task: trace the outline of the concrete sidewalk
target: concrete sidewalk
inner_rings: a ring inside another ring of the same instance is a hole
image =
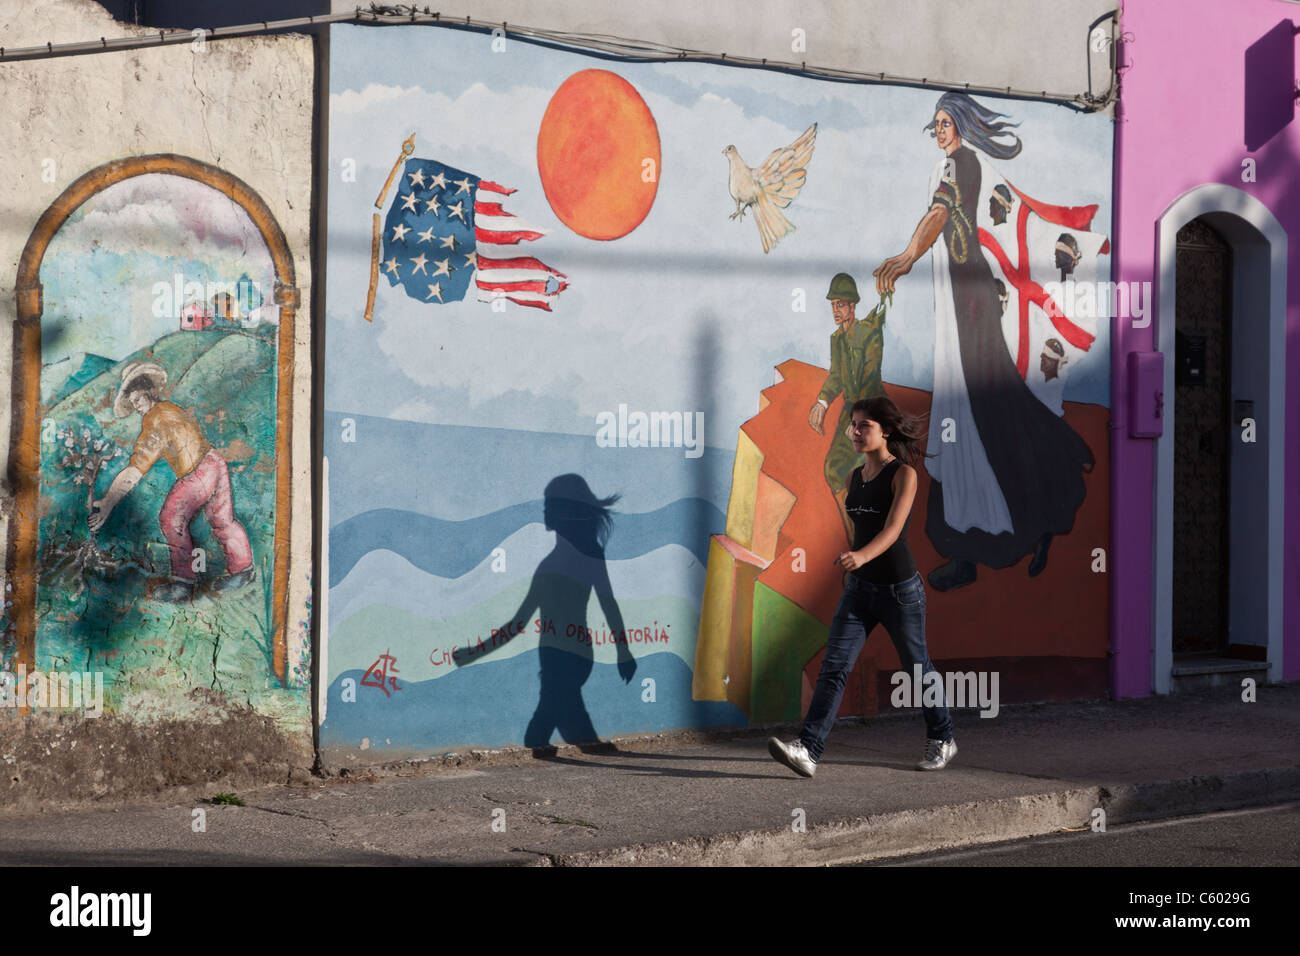
[[[972,712],[955,715],[959,755],[945,771],[925,773],[912,769],[924,750],[920,713],[895,714],[836,726],[814,779],[799,778],[767,756],[765,732],[751,732],[701,743],[654,739],[619,742],[617,751],[583,754],[564,747],[556,758],[501,757],[415,772],[336,777],[242,793],[246,807],[205,805],[195,795],[115,809],[0,816],[0,865],[37,864],[517,864],[839,864],[1087,827],[1096,806],[1105,809],[1107,825],[1300,798],[1300,684],[1260,688],[1257,703],[1241,703],[1238,690],[1133,701],[1007,706],[992,720]],[[197,807],[206,813],[206,833],[191,828]],[[807,832],[793,827],[802,814]]]

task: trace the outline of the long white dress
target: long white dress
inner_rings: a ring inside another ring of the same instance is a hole
[[[931,197],[950,208],[941,239],[933,245],[935,309],[935,366],[929,434],[927,468],[932,480],[927,511],[927,533],[938,551],[949,558],[998,567],[1009,566],[1033,551],[1042,535],[1068,533],[1086,491],[1080,472],[1092,470],[1093,453],[1072,428],[1037,396],[1022,377],[1007,346],[993,268],[980,245],[978,228],[992,223],[982,213],[993,185],[1003,182],[971,148],[963,146],[937,164],[931,178]]]

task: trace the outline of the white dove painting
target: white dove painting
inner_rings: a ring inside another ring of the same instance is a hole
[[[753,168],[747,166],[734,145],[729,145],[722,151],[729,163],[728,191],[736,204],[736,210],[729,218],[741,219],[750,207],[754,207],[754,219],[759,231],[764,253],[768,253],[783,236],[795,230],[795,226],[780,212],[795,199],[807,178],[806,167],[812,156],[818,125],[814,123],[790,145],[772,151],[761,167]]]

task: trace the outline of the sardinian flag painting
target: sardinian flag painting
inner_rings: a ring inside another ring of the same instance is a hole
[[[472,290],[480,303],[503,299],[519,305],[551,311],[551,303],[567,287],[566,276],[534,257],[520,254],[519,243],[541,238],[546,231],[526,223],[504,209],[502,204],[515,190],[438,161],[413,157],[413,136],[406,141],[375,206],[381,208],[390,188],[393,194],[382,229],[375,213],[370,294],[367,301],[366,318],[372,320],[376,281],[382,273],[390,287],[400,286],[409,296],[423,302],[443,304],[463,300]]]
[[[1102,257],[1110,252],[1107,236],[1090,230],[1098,205],[1062,206],[1038,201],[1006,180],[980,155],[982,174],[977,208],[979,241],[992,270],[1001,306],[1004,338],[1017,370],[1031,392],[1057,414],[1061,416],[1064,386],[1070,372],[1091,349],[1098,335],[1097,318],[1108,305],[1095,297]]]

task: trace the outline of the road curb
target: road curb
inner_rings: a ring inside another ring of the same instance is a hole
[[[1175,780],[1091,786],[961,804],[899,811],[820,823],[809,821],[807,832],[779,829],[752,830],[666,842],[563,854],[545,854],[530,865],[541,866],[699,866],[838,865],[1015,840],[1090,826],[1095,808],[1105,809],[1107,826],[1300,799],[1300,765],[1225,774],[1198,775]]]

